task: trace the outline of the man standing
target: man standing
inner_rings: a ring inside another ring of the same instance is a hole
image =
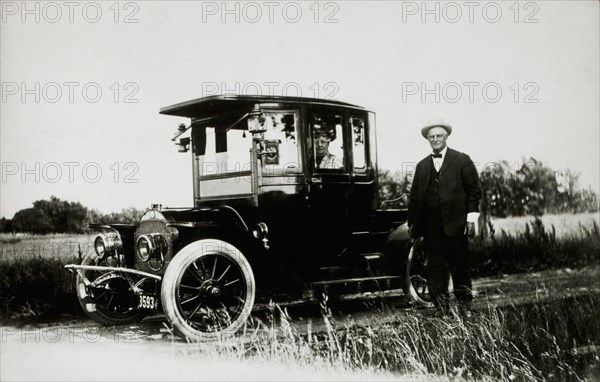
[[[422,135],[429,141],[433,152],[417,164],[410,195],[408,221],[411,237],[415,238],[423,236],[428,257],[427,278],[434,303],[440,314],[445,315],[449,314],[449,271],[452,276],[455,296],[459,304],[459,312],[463,318],[470,316],[472,293],[468,238],[474,236],[481,193],[477,171],[469,155],[448,148],[446,142],[452,131],[451,125],[440,119],[428,121],[421,131]]]

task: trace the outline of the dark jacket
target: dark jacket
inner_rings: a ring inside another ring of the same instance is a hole
[[[479,212],[479,202],[481,195],[478,174],[474,164],[468,155],[448,148],[440,171],[439,188],[439,199],[442,218],[445,233],[449,236],[463,235],[468,212]],[[426,192],[433,164],[430,154],[418,163],[415,171],[409,201],[408,224],[413,226],[413,236],[422,236],[425,225],[424,209]]]

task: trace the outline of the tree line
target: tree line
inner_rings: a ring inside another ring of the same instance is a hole
[[[0,232],[20,232],[38,234],[65,233],[84,233],[88,223],[129,223],[138,221],[144,211],[132,207],[124,209],[120,212],[115,212],[107,214],[103,214],[94,209],[90,209],[77,202],[71,202],[53,196],[48,200],[40,200],[33,202],[33,207],[20,210],[16,213],[12,219],[7,219],[3,217],[0,220]]]
[[[480,182],[482,191],[481,212],[488,216],[495,217],[523,216],[527,215],[540,216],[546,213],[571,213],[596,212],[600,210],[598,194],[590,189],[580,189],[579,184],[579,174],[571,170],[557,171],[552,169],[535,158],[531,158],[515,168],[507,161],[503,161],[492,163],[484,167],[480,173]],[[379,172],[379,196],[381,201],[391,200],[391,202],[382,202],[384,208],[406,208],[412,182],[412,173],[402,174],[398,172],[393,173],[387,169]],[[402,195],[406,197],[398,198]]]
[[[481,211],[485,216],[498,217],[533,215],[538,216],[548,213],[567,213],[596,212],[600,210],[598,196],[592,189],[580,189],[578,182],[579,175],[571,170],[556,171],[531,157],[515,170],[507,161],[497,162],[486,166],[480,173],[482,193]],[[61,233],[83,233],[88,223],[129,223],[139,221],[143,211],[132,207],[108,214],[103,214],[94,209],[90,209],[77,202],[69,202],[53,196],[48,200],[39,200],[34,202],[32,207],[18,211],[12,219],[0,218],[0,232],[25,232],[38,234]],[[412,174],[394,173],[388,170],[378,172],[380,208],[406,208],[412,182]]]

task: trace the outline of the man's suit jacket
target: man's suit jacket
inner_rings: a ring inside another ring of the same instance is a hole
[[[481,195],[478,174],[474,164],[468,155],[448,148],[440,170],[439,181],[439,198],[441,214],[445,233],[449,236],[463,235],[468,212],[478,212]],[[431,155],[418,162],[413,180],[409,201],[408,225],[414,225],[413,229],[414,235],[420,236],[424,234],[425,220],[425,198],[430,175],[433,167],[433,161]]]

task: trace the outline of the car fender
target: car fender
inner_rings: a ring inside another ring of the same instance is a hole
[[[406,260],[407,259],[411,244],[411,240],[407,223],[403,223],[391,231],[387,237],[383,247],[383,250],[387,265],[394,274],[404,276],[405,272]]]
[[[179,225],[175,222],[168,225],[178,229],[179,235],[174,255],[176,257],[178,252],[190,244],[203,239],[217,239],[232,245],[240,251],[248,261],[255,275],[256,281],[260,287],[276,269],[279,264],[263,245],[261,241],[257,239],[248,231],[235,224],[198,223],[193,227],[185,225]]]

